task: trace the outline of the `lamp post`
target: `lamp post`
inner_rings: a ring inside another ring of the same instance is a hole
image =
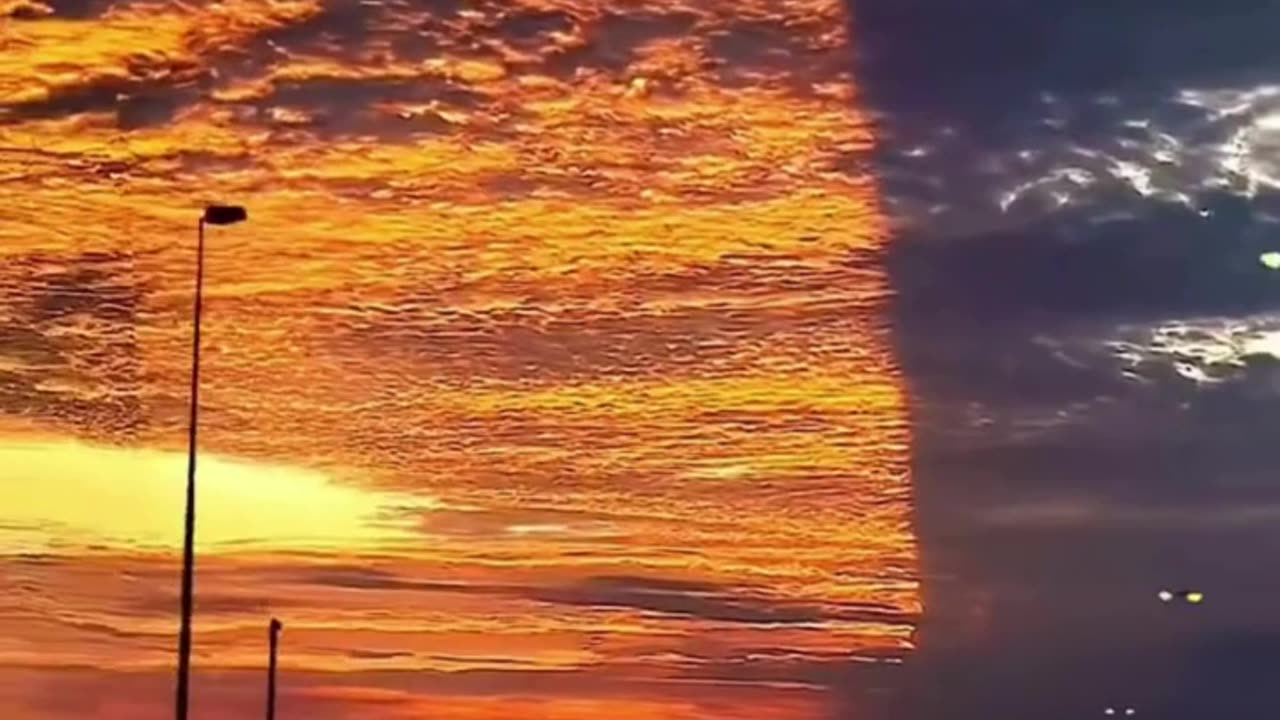
[[[194,567],[194,546],[196,503],[196,489],[195,484],[197,429],[198,425],[200,349],[204,256],[204,237],[205,225],[228,225],[247,220],[247,213],[243,207],[222,205],[207,206],[198,222],[197,262],[194,307],[194,319],[188,438],[188,453],[182,577],[181,586],[181,621],[179,639],[176,697],[176,720],[187,720],[188,714]]]
[[[267,709],[266,716],[267,720],[275,720],[277,660],[279,636],[284,627],[278,619],[273,618],[270,622],[269,629],[269,641],[270,649],[267,694]]]

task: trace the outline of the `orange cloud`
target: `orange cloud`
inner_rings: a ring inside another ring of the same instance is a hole
[[[205,201],[245,203],[250,222],[208,232],[202,423],[202,488],[195,665],[209,683],[261,665],[265,617],[286,620],[286,672],[301,683],[294,697],[316,716],[468,717],[819,718],[831,710],[816,669],[903,658],[922,608],[912,527],[906,403],[882,313],[890,291],[878,260],[888,237],[874,180],[858,168],[876,140],[848,68],[846,18],[839,0],[651,0],[619,6],[594,0],[440,3],[238,0],[219,3],[115,3],[77,18],[6,6],[7,47],[0,56],[0,355],[0,486],[14,489],[0,507],[0,584],[22,590],[0,617],[0,686],[24,673],[93,666],[88,692],[107,694],[108,678],[163,674],[173,663],[174,554],[182,484],[194,219]],[[140,698],[90,711],[107,720],[152,713],[168,690],[148,687]],[[45,693],[13,680],[5,689],[31,720],[54,718]],[[217,712],[239,715],[260,702],[256,685],[234,684]],[[421,678],[422,688],[397,687],[396,674]],[[529,675],[554,688],[531,694]]]

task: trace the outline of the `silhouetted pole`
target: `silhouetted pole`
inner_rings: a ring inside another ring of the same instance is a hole
[[[176,698],[176,720],[187,720],[188,714],[194,571],[194,548],[196,501],[196,449],[198,420],[202,301],[204,262],[204,224],[227,225],[248,219],[246,211],[238,206],[215,206],[206,207],[198,223],[197,263],[193,317],[193,333],[188,440],[188,453],[182,577],[181,586],[181,620],[179,640]]]
[[[267,696],[267,711],[266,716],[267,720],[275,720],[277,661],[279,636],[283,628],[282,622],[273,618],[270,623],[269,632],[270,651]]]

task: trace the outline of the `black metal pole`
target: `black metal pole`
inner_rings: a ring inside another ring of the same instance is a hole
[[[283,627],[279,620],[272,618],[270,625],[269,632],[270,650],[267,698],[267,711],[266,716],[267,720],[275,720],[277,663],[279,634]]]
[[[193,598],[195,517],[196,513],[196,455],[199,391],[200,349],[204,253],[204,220],[202,216],[198,225],[198,237],[191,375],[185,522],[181,590],[181,622],[179,640],[176,698],[176,720],[187,720],[188,714]]]

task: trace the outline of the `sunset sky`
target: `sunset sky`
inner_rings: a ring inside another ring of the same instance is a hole
[[[0,0],[0,720],[169,720],[173,707],[197,219],[208,202],[244,204],[249,222],[208,229],[192,718],[230,720],[263,713],[268,620],[284,621],[279,720],[1056,720],[1128,715],[1163,720],[1274,720],[1280,716],[1280,493],[1274,451],[1280,400],[1280,3],[1256,0],[1103,3],[1013,0]],[[1162,601],[1171,589],[1202,592],[1198,605]]]
[[[910,657],[923,608],[914,533],[906,392],[888,331],[887,222],[868,162],[877,143],[850,61],[858,27],[839,0],[448,0],[0,1],[0,674],[5,720],[143,720],[171,717],[196,221],[205,202],[245,204],[249,223],[208,231],[193,718],[245,718],[261,712],[267,619],[284,620],[282,711],[290,718],[637,720],[870,717],[873,693],[834,692],[850,668],[892,666]]]

